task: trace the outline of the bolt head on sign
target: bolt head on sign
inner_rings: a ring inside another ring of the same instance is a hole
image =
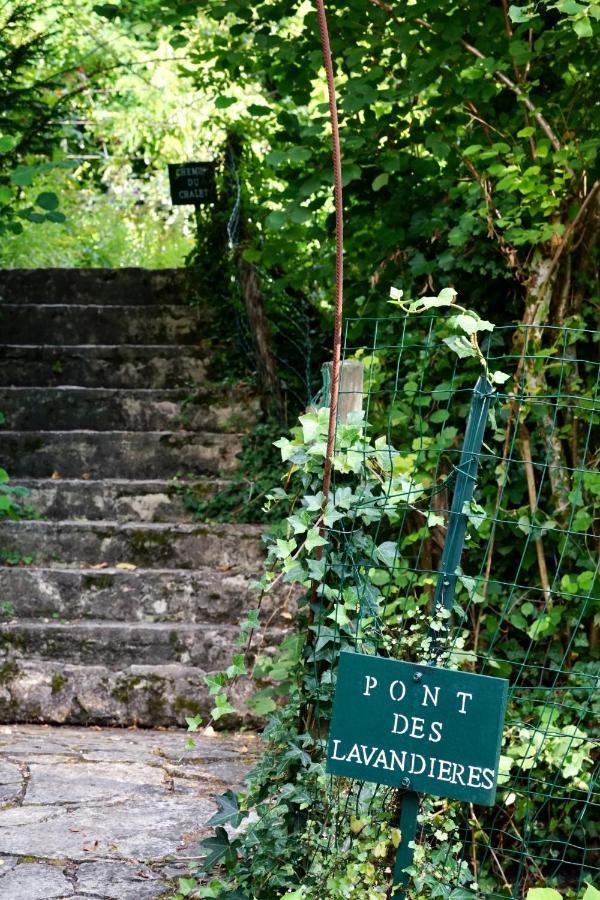
[[[216,202],[215,162],[188,162],[179,164],[169,164],[168,167],[171,197],[173,205],[191,205],[210,204]]]
[[[410,790],[488,806],[494,805],[508,688],[508,682],[503,679],[344,651],[340,658],[327,751],[327,771],[331,774],[400,787],[410,782]]]

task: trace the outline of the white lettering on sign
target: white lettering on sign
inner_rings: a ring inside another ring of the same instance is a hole
[[[421,740],[426,737],[431,742],[436,743],[441,740],[443,724],[442,722],[431,722],[429,734],[425,735],[424,726],[425,720],[419,717],[413,717],[409,720],[405,715],[398,713],[393,713],[394,720],[391,734],[403,735],[408,732],[410,737]]]
[[[175,175],[177,178],[184,177],[195,177],[197,178],[205,174],[205,173],[210,170],[206,167],[188,166],[179,166],[175,171]]]
[[[200,188],[196,189],[189,190],[183,189],[178,192],[178,196],[182,199],[205,199],[208,195],[208,191],[205,189]]]
[[[427,685],[423,685],[424,689],[424,696],[422,706],[428,706],[428,699],[430,699],[435,707],[437,707],[440,687],[436,686],[434,689],[435,693],[431,691],[431,690]]]
[[[417,752],[399,751],[354,743],[349,749],[343,750],[341,740],[334,739],[331,759],[338,761],[354,762],[360,765],[384,768],[389,771],[397,771],[409,775],[422,775],[426,773],[428,778],[439,781],[471,787],[479,787],[490,791],[494,786],[496,775],[495,769],[471,765],[467,766],[448,760],[435,757],[427,757]]]
[[[370,691],[377,686],[377,680],[373,676],[367,675],[365,678],[365,690],[363,696],[370,696]]]
[[[406,688],[405,684],[401,681],[395,680],[390,685],[389,692],[391,699],[397,702],[401,702],[404,698],[406,694]],[[396,696],[397,692],[401,695]],[[396,688],[397,684],[400,687]]]
[[[473,694],[460,691],[455,695],[458,697],[463,697],[459,712],[466,715],[465,703],[467,698],[472,699]]]

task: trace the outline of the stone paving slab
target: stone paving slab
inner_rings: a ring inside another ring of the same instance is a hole
[[[240,784],[258,752],[255,735],[224,736],[212,733],[196,736],[194,750],[185,748],[185,732],[20,725],[0,727],[0,899],[5,900],[154,900],[173,897],[177,875],[187,874],[187,859],[198,854],[197,844],[205,832],[203,824],[215,810],[213,795]]]

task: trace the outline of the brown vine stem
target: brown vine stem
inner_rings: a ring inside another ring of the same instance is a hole
[[[529,502],[531,512],[532,526],[537,504],[537,491],[531,451],[529,432],[523,423],[520,429],[521,454],[524,462]],[[534,537],[539,573],[546,603],[551,607],[552,597],[543,543],[541,536]]]
[[[339,386],[343,305],[343,197],[340,136],[333,65],[324,0],[317,0],[317,9],[324,64],[326,73],[332,134],[332,155],[333,159],[336,238],[335,312],[333,342],[333,357],[331,369],[331,388],[330,409],[327,446],[323,478],[324,507],[327,502],[330,489],[337,415],[337,402]]]

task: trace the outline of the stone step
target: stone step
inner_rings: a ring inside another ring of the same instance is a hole
[[[76,665],[62,661],[20,660],[5,661],[0,667],[0,722],[44,722],[62,724],[162,727],[185,726],[185,717],[200,714],[207,719],[214,704],[204,680],[206,669],[180,664],[154,665],[133,664],[116,670],[102,664]],[[235,706],[249,695],[248,684],[241,678],[236,687]],[[231,727],[241,722],[240,716],[231,715],[218,723]],[[245,724],[252,724],[252,718],[245,710]]]
[[[3,606],[0,610],[3,619],[32,619],[102,620],[132,622],[215,623],[238,624],[245,612],[256,607],[258,600],[257,592],[249,589],[248,579],[238,566],[190,570],[138,568],[134,571],[108,567],[102,569],[17,567],[0,566],[0,600]],[[277,626],[285,626],[293,618],[296,592],[284,585],[281,590],[264,595],[261,606],[263,620]]]
[[[57,345],[104,344],[113,343],[117,338],[128,344],[195,344],[207,335],[208,316],[205,308],[193,308],[184,304],[164,306],[137,306],[131,305],[115,306],[63,304],[50,305],[12,304],[2,303],[0,307],[0,331],[3,341],[10,344],[29,344],[33,334],[40,343]]]
[[[34,521],[0,521],[0,548],[3,552],[33,558],[34,563],[109,564],[127,563],[146,568],[173,568],[194,569],[200,566],[235,566],[252,575],[259,570],[262,557],[260,542],[262,526],[220,524],[154,524],[72,521],[48,522]]]
[[[202,668],[205,672],[220,671],[230,665],[240,628],[221,624],[139,623],[102,621],[69,622],[22,620],[0,624],[0,661],[5,664],[23,659],[60,660],[68,664],[83,665],[103,665],[113,669],[121,669],[131,665],[166,665],[176,663]],[[269,634],[271,645],[277,637],[277,632],[272,630]]]
[[[16,386],[51,386],[74,385],[113,388],[128,387],[133,389],[151,386],[157,390],[202,382],[207,376],[206,358],[208,354],[204,347],[197,348],[184,345],[59,345],[8,345],[3,347],[0,362],[0,384]]]
[[[99,432],[75,431],[0,432],[0,456],[3,465],[13,477],[46,478],[56,473],[63,478],[161,478],[182,475],[214,475],[233,470],[237,463],[236,457],[241,447],[240,436],[235,434],[198,433],[182,431],[164,431],[138,432],[114,431]]]
[[[22,479],[11,479],[11,485],[23,487],[29,492],[23,501],[42,518],[53,519],[115,520],[119,522],[192,522],[192,512],[184,506],[183,496],[184,490],[190,491],[196,499],[208,499],[227,487],[231,483],[224,479],[164,480],[103,479],[99,480],[67,479]]]
[[[0,269],[0,302],[39,304],[86,304],[93,298],[93,303],[110,305],[135,304],[165,304],[187,300],[197,302],[199,298],[194,287],[196,277],[193,269],[171,269],[151,270],[140,268],[105,269],[99,268],[50,268],[46,269]]]
[[[244,385],[208,385],[186,389],[113,389],[66,386],[58,387],[20,387],[0,388],[0,407],[10,430],[44,430],[50,427],[54,430],[147,431],[165,431],[183,427],[193,431],[239,431],[257,419],[259,403]]]

